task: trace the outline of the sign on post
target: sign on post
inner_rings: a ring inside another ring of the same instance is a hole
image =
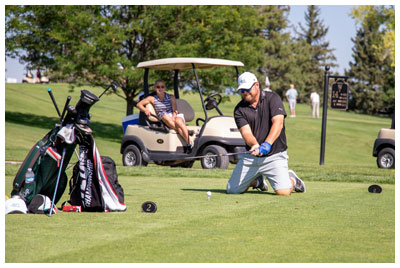
[[[348,108],[349,91],[349,87],[347,83],[342,80],[338,80],[332,85],[331,102],[331,108],[334,109],[343,110],[347,110]]]

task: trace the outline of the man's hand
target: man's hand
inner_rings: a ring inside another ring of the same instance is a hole
[[[271,149],[271,144],[267,143],[269,142],[265,142],[263,143],[262,143],[258,149],[259,151],[259,155],[265,155],[269,153]]]
[[[258,153],[258,150],[260,146],[257,142],[257,144],[253,145],[250,150],[252,156],[256,156],[260,153]]]

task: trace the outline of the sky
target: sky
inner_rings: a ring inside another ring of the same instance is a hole
[[[325,39],[330,42],[330,48],[335,49],[334,53],[337,59],[338,67],[336,68],[331,68],[332,72],[338,71],[340,75],[344,75],[344,70],[349,68],[349,63],[352,59],[352,52],[353,42],[351,41],[351,37],[355,37],[356,29],[355,21],[349,16],[352,8],[357,6],[345,5],[319,5],[321,10],[320,19],[322,19],[324,26],[329,28],[328,32]],[[5,78],[16,78],[19,83],[26,72],[23,65],[20,64],[17,59],[13,59],[7,58],[5,62],[6,73],[5,74]],[[307,5],[291,5],[291,10],[289,16],[290,24],[299,29],[298,23],[300,23],[304,26],[306,26],[305,21],[305,13],[307,9]]]

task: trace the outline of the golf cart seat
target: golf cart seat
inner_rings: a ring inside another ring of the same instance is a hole
[[[183,99],[176,99],[177,110],[184,115],[185,122],[189,122],[193,120],[195,116],[194,110],[193,109],[187,101]]]

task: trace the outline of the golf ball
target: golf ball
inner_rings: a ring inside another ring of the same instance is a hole
[[[210,197],[212,193],[209,191],[207,191],[207,196]]]

